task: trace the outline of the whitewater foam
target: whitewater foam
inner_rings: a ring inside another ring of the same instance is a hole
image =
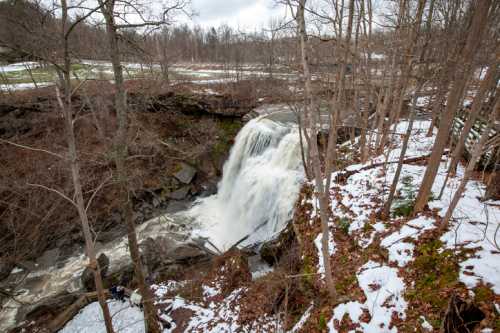
[[[221,250],[227,249],[248,235],[241,245],[251,244],[268,239],[283,229],[292,216],[294,206],[304,175],[300,154],[299,131],[295,125],[278,123],[264,117],[252,120],[244,126],[237,136],[233,147],[223,169],[223,177],[218,186],[218,193],[212,196],[198,200],[190,210],[185,213],[196,220],[200,226],[200,230],[195,232],[195,236],[206,237]]]

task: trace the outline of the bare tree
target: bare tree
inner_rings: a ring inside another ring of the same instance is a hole
[[[324,184],[324,177],[321,168],[321,161],[317,141],[319,118],[318,114],[319,110],[314,98],[313,93],[311,74],[309,63],[308,48],[308,39],[305,20],[306,0],[299,0],[296,6],[295,17],[298,27],[298,32],[301,54],[301,61],[303,70],[306,99],[304,116],[305,120],[305,132],[307,132],[310,155],[312,170],[314,175],[316,190],[316,194],[319,202],[322,234],[322,238],[321,242],[322,246],[323,264],[325,268],[325,278],[327,287],[331,298],[337,300],[337,294],[334,283],[331,268],[329,248],[329,237],[330,233],[328,223],[330,215],[329,200],[329,186]],[[293,11],[294,5],[288,0],[288,4]],[[335,132],[335,127],[330,129]]]
[[[398,163],[394,177],[390,188],[389,195],[384,207],[383,215],[387,217],[389,216],[390,210],[402,169],[404,159],[413,127],[416,110],[416,104],[419,93],[423,85],[423,80],[419,79],[413,95],[409,118],[406,132],[403,141]],[[411,74],[412,68],[415,61],[413,57],[416,49],[417,40],[426,1],[427,0],[419,0],[415,21],[410,34],[405,52],[407,59],[402,70],[403,82],[402,92],[398,101],[398,108],[402,108],[404,99],[404,90],[406,90],[409,78]]]
[[[473,60],[475,52],[481,41],[484,32],[488,24],[489,12],[492,2],[491,0],[472,2],[469,9],[473,12],[472,18],[472,22],[468,31],[466,43],[461,52],[460,57],[461,62],[459,67],[455,61],[449,66],[455,69],[453,84],[447,100],[446,108],[439,123],[439,129],[425,173],[416,200],[414,208],[414,214],[418,213],[423,210],[429,199],[430,192],[439,167],[440,161],[448,139],[453,119],[463,93],[464,87],[473,67]]]
[[[495,105],[494,110],[492,110],[487,125],[478,141],[474,146],[472,155],[469,161],[459,186],[455,192],[448,208],[445,215],[440,224],[440,229],[443,230],[447,227],[454,211],[456,207],[475,168],[477,163],[484,151],[485,145],[490,135],[490,131],[493,126],[498,119],[500,119],[500,98],[497,97]]]
[[[474,98],[468,117],[462,130],[452,154],[452,159],[449,168],[450,175],[455,175],[457,166],[461,155],[464,149],[466,139],[483,105],[488,92],[495,89],[500,78],[499,76],[500,54],[500,47],[497,47],[497,50],[493,60],[489,65],[485,78],[481,82],[478,93]]]
[[[120,195],[125,223],[127,228],[128,244],[131,257],[134,267],[135,276],[143,299],[145,318],[146,331],[152,333],[159,333],[161,329],[158,320],[152,291],[145,281],[145,275],[140,254],[134,219],[133,208],[130,196],[128,174],[126,162],[128,155],[128,114],[127,97],[121,60],[120,40],[121,36],[119,31],[123,29],[142,28],[154,28],[162,26],[168,23],[169,15],[176,11],[183,10],[188,2],[182,0],[178,0],[166,3],[163,11],[160,17],[156,19],[150,19],[143,16],[143,7],[140,2],[112,0],[110,1],[98,0],[105,22],[111,61],[115,84],[115,108],[118,125],[114,141],[113,155],[117,174],[117,178],[120,188]],[[141,17],[141,23],[132,23],[127,22],[127,14]],[[124,9],[129,9],[133,12],[120,12]]]

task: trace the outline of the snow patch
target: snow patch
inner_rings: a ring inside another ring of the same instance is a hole
[[[140,333],[145,332],[144,321],[144,316],[141,310],[137,307],[133,307],[126,301],[108,301],[108,305],[112,319],[113,325],[116,332],[125,333]],[[106,329],[104,323],[101,308],[98,302],[94,302],[84,308],[70,321],[64,327],[59,333],[106,333]]]

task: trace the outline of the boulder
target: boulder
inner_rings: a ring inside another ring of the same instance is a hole
[[[177,246],[170,251],[169,255],[175,263],[183,263],[188,264],[200,261],[207,258],[207,253],[193,244],[188,243],[184,244],[181,244]]]
[[[111,286],[119,285],[127,287],[130,287],[133,283],[135,273],[134,272],[134,267],[132,263],[128,263],[127,265],[121,266],[118,270],[108,273],[105,280],[105,285],[110,287]]]
[[[147,269],[149,275],[153,275],[154,272],[161,268],[161,266],[168,264],[165,254],[167,253],[167,249],[175,243],[169,238],[160,236],[155,239],[149,237],[140,244],[142,259]]]
[[[190,184],[194,178],[197,172],[197,170],[191,166],[185,163],[180,163],[179,166],[179,171],[175,172],[173,176],[181,182],[185,184]]]
[[[189,202],[181,201],[170,201],[168,205],[165,212],[168,214],[172,214],[176,213],[180,211],[186,210],[189,206]]]
[[[217,193],[217,184],[212,182],[206,182],[202,184],[201,185],[201,190],[199,196],[202,197],[207,197],[213,195]]]
[[[181,187],[181,188],[167,194],[167,197],[174,200],[181,200],[185,199],[188,195],[190,191],[190,186],[183,186],[185,187]]]
[[[81,281],[83,286],[85,290],[90,291],[94,291],[96,290],[93,272],[89,267],[86,267],[83,272],[81,276]],[[104,280],[106,277],[110,262],[108,257],[103,253],[101,253],[98,258],[97,260],[100,268],[101,274],[101,278]]]
[[[147,267],[148,273],[151,276],[158,272],[168,271],[170,266],[171,267],[185,266],[202,261],[207,260],[210,256],[205,252],[194,244],[189,243],[179,242],[167,236],[159,236],[154,239],[150,237],[145,240],[140,244],[143,260]]]
[[[53,317],[57,316],[60,312],[72,304],[78,299],[79,295],[74,293],[62,293],[62,294],[42,300],[34,304],[29,306],[26,310],[26,319],[34,319],[49,315]]]

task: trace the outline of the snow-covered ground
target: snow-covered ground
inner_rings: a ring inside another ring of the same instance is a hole
[[[394,268],[372,261],[368,261],[357,273],[358,282],[366,297],[366,302],[362,304],[356,301],[351,301],[337,306],[333,312],[333,316],[328,325],[330,332],[338,332],[334,325],[335,320],[340,322],[346,313],[353,322],[359,322],[363,332],[394,332],[398,331],[394,327],[390,328],[390,324],[394,315],[404,320],[407,304],[403,297],[405,286],[404,282],[398,275],[398,270]],[[364,311],[368,311],[372,319],[367,323],[359,321]]]
[[[350,302],[342,304],[333,309],[333,316],[329,324],[330,332],[337,332],[333,324],[335,320],[340,321],[344,314],[348,314],[353,323],[358,323],[362,332],[396,332],[397,328],[390,325],[393,315],[403,319],[406,311],[406,303],[403,297],[406,288],[397,268],[404,267],[414,260],[413,252],[415,243],[425,231],[437,228],[438,224],[436,218],[422,215],[406,221],[396,228],[376,219],[376,214],[385,200],[396,169],[397,163],[389,163],[385,173],[383,166],[362,170],[373,163],[377,163],[385,161],[394,162],[398,160],[401,149],[401,137],[395,136],[393,148],[374,158],[365,165],[351,165],[347,170],[361,170],[347,179],[347,183],[343,185],[333,183],[331,189],[331,205],[336,217],[350,219],[349,233],[362,248],[369,247],[378,234],[380,241],[380,246],[387,249],[390,266],[382,262],[368,261],[357,273],[358,283],[363,290],[367,299],[366,303]],[[443,249],[459,250],[463,247],[476,250],[474,256],[460,263],[460,271],[459,280],[469,288],[475,288],[481,281],[490,287],[496,294],[500,294],[500,232],[500,206],[498,202],[481,201],[486,187],[481,181],[471,180],[453,215],[450,230],[442,235]],[[407,153],[405,158],[424,156],[430,153],[435,139],[436,129],[433,136],[426,137],[429,121],[415,121]],[[430,208],[435,210],[439,216],[443,217],[463,175],[464,168],[459,166],[457,176],[449,180],[441,199],[434,199],[429,204]],[[411,181],[411,186],[417,192],[427,165],[411,165],[407,164],[403,166],[400,180],[405,178]],[[435,198],[437,197],[446,177],[448,158],[444,156],[432,190]],[[319,263],[318,271],[323,270],[321,247],[318,246],[321,234],[314,240],[318,250]],[[359,320],[364,309],[368,310],[371,316],[369,323]],[[396,126],[396,132],[404,133],[408,124],[404,120]],[[397,189],[401,191],[404,185],[400,182]],[[366,286],[378,286],[375,291]],[[391,302],[384,302],[391,295]],[[422,320],[422,325],[430,324]]]
[[[141,310],[137,307],[131,306],[127,299],[123,302],[119,301],[108,301],[108,305],[112,319],[113,325],[115,332],[126,333],[141,333],[145,332],[144,321],[144,316]],[[70,321],[66,325],[63,329],[58,332],[62,333],[106,333],[101,307],[98,302],[94,302],[84,308]]]
[[[8,65],[0,66],[0,73],[7,73],[12,72],[23,71],[27,69],[33,69],[41,67],[41,64],[37,62],[22,62],[18,63],[14,63]]]
[[[238,302],[247,289],[238,288],[221,300],[218,296],[221,292],[215,287],[203,286],[203,299],[196,302],[187,300],[178,295],[172,298],[164,298],[167,293],[183,285],[174,281],[170,281],[164,284],[151,286],[157,298],[156,304],[168,310],[158,312],[163,321],[170,323],[170,328],[165,328],[162,333],[173,333],[177,327],[172,317],[174,312],[181,310],[190,312],[184,332],[202,332],[206,333],[239,332],[276,332],[278,323],[274,317],[261,317],[258,323],[253,324],[260,329],[254,330],[249,327],[241,326],[238,321],[240,314]],[[113,320],[113,324],[116,332],[135,333],[144,333],[144,315],[138,307],[131,306],[128,300],[124,302],[116,301],[108,301]],[[106,333],[105,327],[99,304],[95,302],[83,308],[59,333]]]
[[[34,89],[37,87],[40,88],[50,86],[55,84],[51,82],[37,82],[36,87],[35,84],[33,83],[24,83],[4,84],[0,84],[0,92],[5,91],[14,91],[27,90]]]
[[[173,82],[189,82],[202,85],[207,84],[218,84],[234,82],[238,79],[260,78],[268,76],[270,74],[267,68],[263,65],[251,64],[242,65],[235,69],[234,66],[224,67],[219,64],[175,64],[169,67]],[[0,91],[10,91],[31,89],[35,88],[34,84],[23,82],[32,80],[27,69],[35,69],[43,67],[41,63],[33,62],[23,62],[0,66],[0,74],[4,74],[3,82],[0,86]],[[74,65],[84,65],[83,68],[74,69],[77,73],[78,78],[97,79],[111,79],[113,73],[110,61],[94,60],[80,60]],[[122,64],[125,71],[125,79],[147,76],[153,73],[159,74],[161,70],[161,66],[156,63],[151,64],[128,62],[123,62]],[[278,71],[273,72],[273,78],[292,79],[297,78],[298,74],[285,68],[277,67]],[[44,86],[54,84],[50,82],[39,82],[39,86]],[[50,67],[46,67],[46,74],[50,74]],[[45,81],[48,79],[44,77]]]

